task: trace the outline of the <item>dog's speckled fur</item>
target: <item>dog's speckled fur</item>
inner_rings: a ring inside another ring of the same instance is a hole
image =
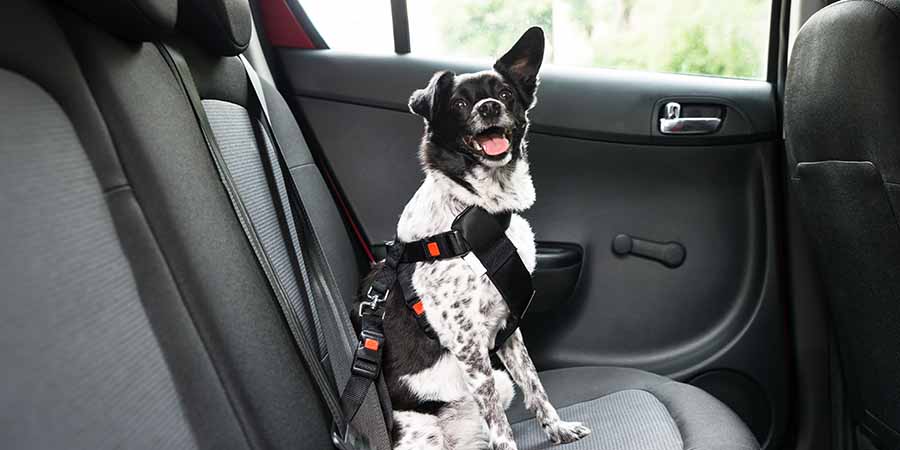
[[[513,381],[522,392],[525,402],[553,442],[572,442],[591,433],[582,423],[562,421],[549,401],[518,329],[497,352],[507,371],[493,369],[489,354],[497,332],[504,327],[509,311],[503,299],[486,275],[477,275],[462,258],[416,263],[411,279],[438,340],[431,340],[419,329],[397,293],[390,296],[384,322],[386,338],[384,372],[394,406],[395,449],[516,449],[516,445],[505,412],[514,395]],[[455,217],[469,205],[477,205],[492,213],[513,212],[507,233],[529,272],[533,272],[536,261],[534,238],[530,225],[518,214],[531,206],[536,199],[528,164],[525,137],[528,128],[527,111],[534,105],[538,72],[543,55],[544,40],[542,30],[534,28],[526,32],[516,45],[494,65],[494,70],[458,76],[444,71],[435,75],[427,87],[412,94],[410,109],[426,119],[426,133],[420,154],[425,172],[424,182],[406,206],[397,225],[397,238],[407,243],[449,230]],[[510,149],[503,155],[480,154],[466,139],[493,125],[509,130]],[[485,121],[475,109],[489,100],[503,103],[501,116]]]

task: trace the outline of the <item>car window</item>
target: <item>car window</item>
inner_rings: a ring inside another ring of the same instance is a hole
[[[390,0],[300,0],[300,4],[319,34],[330,48],[365,53],[394,53],[394,48]]]
[[[463,0],[449,2],[443,0],[409,0],[407,4],[411,53],[423,56],[465,58],[486,58],[499,56],[530,25],[542,26],[549,38],[545,63],[567,66],[594,67],[749,78],[765,78],[771,8],[771,0]],[[301,0],[312,21],[331,48],[373,52],[392,52],[392,26],[389,1]],[[370,31],[380,27],[381,33]]]

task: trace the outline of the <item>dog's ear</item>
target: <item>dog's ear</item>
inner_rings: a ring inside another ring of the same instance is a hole
[[[533,100],[538,82],[538,73],[542,63],[544,54],[545,40],[543,30],[539,27],[532,27],[525,32],[511,49],[493,64],[494,70],[513,83],[525,98],[529,105]]]
[[[409,100],[409,107],[410,111],[424,118],[430,122],[445,103],[449,101],[449,96],[455,76],[454,72],[442,71],[434,74],[427,86],[425,88],[414,91]]]

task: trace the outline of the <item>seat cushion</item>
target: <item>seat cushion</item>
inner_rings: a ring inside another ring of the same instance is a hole
[[[566,450],[758,450],[757,440],[739,417],[720,401],[698,388],[640,370],[609,367],[580,367],[545,371],[540,374],[543,384],[563,420],[583,422],[592,429],[592,434],[578,442],[567,445]],[[520,393],[507,412],[521,450],[548,449],[553,446],[522,402]]]

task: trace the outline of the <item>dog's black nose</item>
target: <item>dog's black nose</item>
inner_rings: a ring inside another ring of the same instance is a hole
[[[500,114],[501,110],[501,104],[496,101],[488,101],[481,104],[478,108],[478,112],[481,117],[485,119],[493,119],[497,118]]]

